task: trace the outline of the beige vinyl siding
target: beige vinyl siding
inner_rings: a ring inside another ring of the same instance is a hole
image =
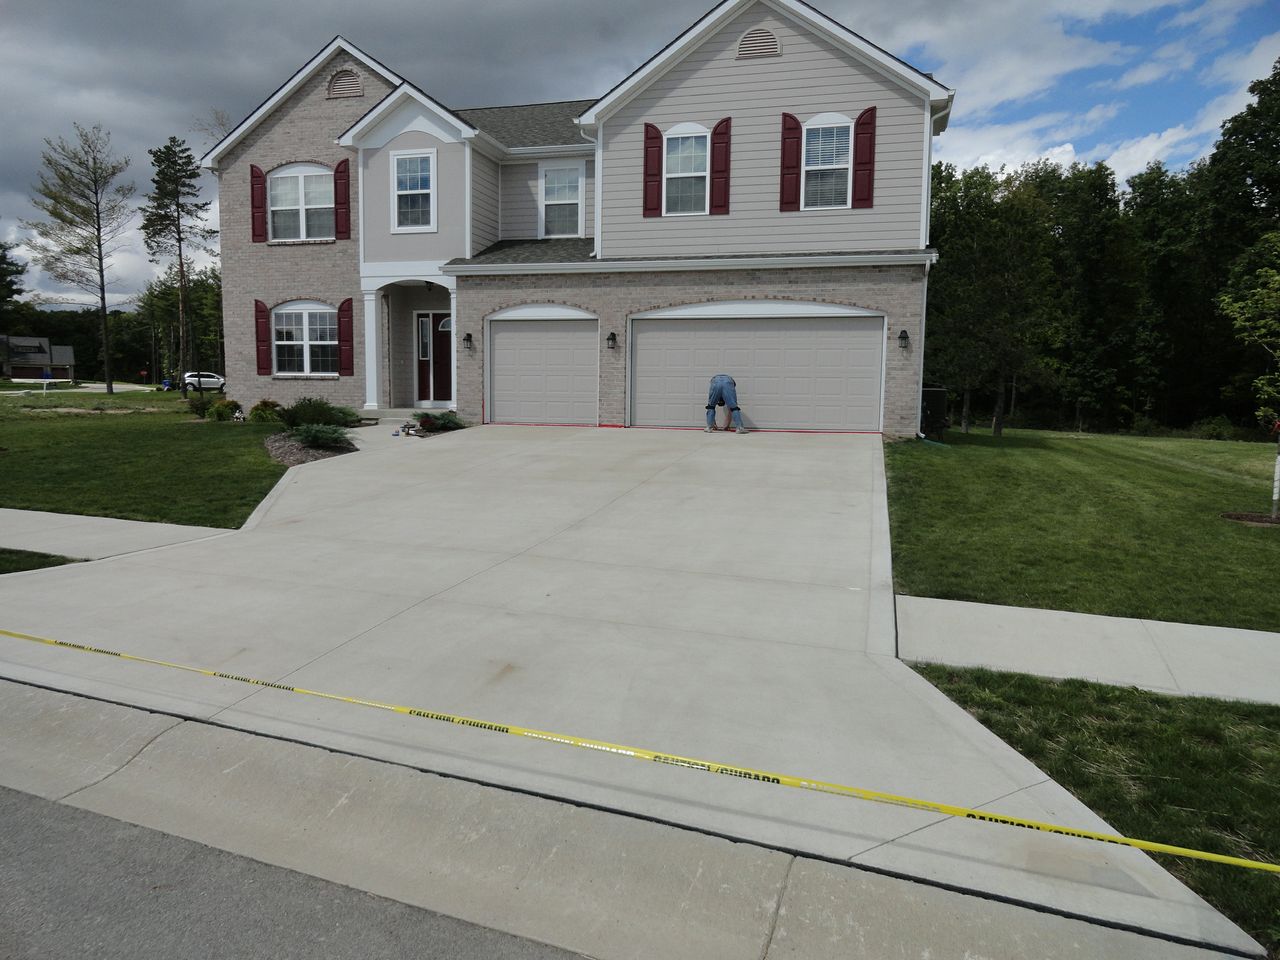
[[[499,164],[473,148],[472,153],[472,249],[467,255],[474,255],[496,242],[500,236],[499,211]]]
[[[604,122],[603,255],[609,257],[806,252],[920,248],[927,106],[922,95],[901,86],[764,5],[755,3]],[[818,113],[837,112],[853,118],[870,105],[877,108],[874,208],[817,210],[781,213],[778,208],[781,113],[795,114],[802,123]],[[643,127],[647,121],[665,130],[680,122],[695,122],[709,128],[726,116],[733,117],[729,215],[646,218],[642,217]],[[776,33],[783,51],[780,57],[736,60],[737,43],[745,32],[758,26]]]
[[[539,204],[538,199],[538,173],[539,165],[537,161],[529,163],[509,163],[501,166],[501,203],[502,239],[536,239],[538,235]],[[585,181],[582,192],[584,236],[594,237],[594,198],[595,194],[594,159],[587,159]],[[581,158],[565,158],[576,162]],[[544,163],[555,158],[544,158]]]
[[[365,236],[365,262],[391,262],[449,260],[464,253],[466,229],[465,153],[463,144],[446,142],[422,131],[408,131],[395,137],[382,147],[364,150],[364,186],[363,225]],[[436,169],[432,171],[432,186],[436,194],[437,232],[391,233],[391,156],[394,151],[435,149],[436,153]]]

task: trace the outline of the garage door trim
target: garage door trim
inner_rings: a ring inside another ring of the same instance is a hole
[[[760,318],[784,321],[814,318],[880,319],[881,323],[881,337],[877,432],[884,433],[886,376],[887,372],[889,319],[886,312],[832,303],[762,299],[752,300],[718,301],[654,309],[629,315],[626,322],[627,366],[624,395],[624,426],[633,427],[635,363],[635,333],[633,321],[655,319],[737,319]]]
[[[494,402],[493,398],[494,380],[493,322],[514,320],[535,323],[542,321],[593,321],[596,325],[596,340],[597,344],[595,373],[596,395],[595,402],[596,414],[592,425],[599,425],[600,396],[599,317],[577,307],[552,303],[542,303],[503,308],[485,317],[483,334],[485,355],[483,369],[483,423],[493,423]]]

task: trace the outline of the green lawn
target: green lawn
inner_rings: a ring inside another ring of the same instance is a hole
[[[1108,822],[1122,835],[1280,864],[1280,707],[1158,694],[1079,681],[1058,681],[983,670],[921,665],[919,672]],[[1266,946],[1272,958],[1280,958],[1280,877],[1274,874],[1155,854],[1163,866]]]
[[[55,566],[77,562],[74,558],[29,551],[0,548],[0,575],[16,572]]]
[[[278,425],[205,422],[192,418],[176,394],[138,392],[109,396],[101,394],[60,394],[55,397],[0,397],[0,507],[27,509],[218,527],[239,527],[286,469],[268,457],[262,442]],[[54,408],[81,407],[78,413],[54,412]]]
[[[1266,630],[1280,630],[1280,593],[1274,573],[1280,569],[1280,528],[1250,528],[1219,518],[1221,512],[1268,512],[1275,448],[1267,444],[1015,431],[996,441],[985,432],[966,435],[950,431],[945,445],[909,441],[886,444],[895,587],[902,594]]]

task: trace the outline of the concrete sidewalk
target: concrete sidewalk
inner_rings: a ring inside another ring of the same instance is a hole
[[[1131,960],[1221,960],[1223,954],[651,822],[428,774],[381,762],[0,681],[0,785],[62,803],[65,814],[45,814],[31,829],[54,837],[21,860],[25,832],[14,817],[0,840],[0,895],[12,885],[23,905],[10,925],[0,903],[0,926],[20,937],[42,909],[60,923],[40,932],[40,944],[60,943],[79,932],[103,939],[101,956],[190,956],[193,949],[122,951],[139,932],[121,921],[155,922],[157,905],[164,909],[159,943],[196,947],[202,930],[214,934],[222,898],[239,903],[233,931],[217,939],[237,957],[277,956],[256,948],[278,942],[281,956],[296,956],[290,930],[313,951],[320,936],[325,956],[380,956],[400,956],[394,932],[413,932],[419,956],[549,959],[563,955],[540,942],[602,960],[660,957],[666,960],[875,960],[916,957],[938,960],[1075,960],[1104,957]],[[86,838],[75,850],[75,879],[57,880],[52,867],[64,821]],[[389,904],[356,900],[300,873],[445,915],[431,918]],[[120,848],[121,864],[95,855],[104,835]],[[324,896],[324,915],[286,895]],[[21,801],[0,792],[0,812]],[[329,932],[336,919],[356,926]],[[83,914],[102,902],[101,916]],[[431,952],[443,935],[447,949]]]
[[[1280,704],[1280,634],[1267,632],[903,596],[897,597],[898,651],[901,659],[968,667],[982,667],[1059,678],[1074,678],[1168,693]]]
[[[232,532],[226,529],[124,520],[119,519],[0,508],[0,547],[59,555],[81,559],[100,559],[152,549],[158,547],[222,536]]]

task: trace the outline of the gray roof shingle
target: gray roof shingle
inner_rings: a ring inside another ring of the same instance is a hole
[[[573,120],[595,102],[595,100],[574,100],[557,102],[467,109],[453,111],[466,121],[508,147],[524,147],[578,145],[586,144]]]

